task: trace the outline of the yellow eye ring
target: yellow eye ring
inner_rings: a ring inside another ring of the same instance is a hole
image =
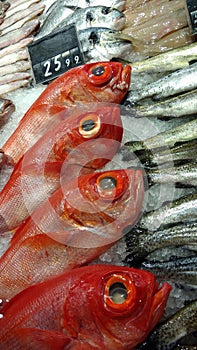
[[[90,138],[95,137],[99,135],[101,131],[101,121],[98,115],[94,113],[88,113],[80,120],[79,125],[79,133],[85,138]]]

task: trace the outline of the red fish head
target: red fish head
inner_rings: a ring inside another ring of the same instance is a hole
[[[102,265],[93,265],[83,269],[83,276],[80,276],[81,280],[69,294],[66,300],[64,307],[63,328],[65,333],[75,338],[80,334],[81,342],[93,343],[102,349],[112,349],[131,350],[138,344],[144,340],[163,315],[171,287],[168,283],[164,283],[162,287],[158,288],[155,277],[152,273],[142,270],[118,266]],[[78,300],[82,301],[83,306],[78,307]]]
[[[120,103],[126,94],[128,90],[130,83],[131,71],[131,67],[127,65],[123,66],[120,62],[99,62],[87,64],[84,68],[88,78],[89,84],[92,88],[93,93],[95,92],[98,99],[102,101],[109,101],[114,98],[114,102]]]
[[[82,107],[76,107],[67,112],[67,118],[56,128],[60,131],[56,133],[58,137],[54,142],[53,149],[55,159],[62,161],[66,158],[67,170],[73,164],[80,164],[83,166],[93,168],[98,168],[103,166],[113,158],[119,148],[123,132],[122,123],[120,113],[120,109],[118,105],[107,103],[89,103]],[[64,124],[66,125],[65,132],[64,131]]]
[[[70,70],[68,76],[69,80],[65,87],[65,93],[63,87],[62,89],[61,96],[62,104],[65,99],[65,95],[67,95],[68,85],[70,86],[69,93],[69,98],[71,104],[81,101],[88,102],[86,101],[108,102],[121,103],[129,88],[131,76],[131,67],[128,65],[124,66],[119,62],[115,62],[102,62],[90,63],[74,68]],[[64,75],[62,75],[60,79],[63,86]]]
[[[58,213],[61,220],[57,221],[57,225],[51,233],[51,226],[46,230],[42,229],[51,238],[61,243],[80,248],[96,248],[110,244],[120,239],[123,235],[123,229],[129,225],[129,227],[135,224],[141,213],[144,196],[144,190],[143,169],[129,169],[125,170],[118,170],[98,172],[91,174],[80,176],[72,181],[62,185],[61,192],[63,197],[59,199],[59,192],[55,193],[49,200]],[[62,220],[66,223],[72,223],[72,230],[67,224],[62,231]],[[55,205],[56,196],[59,200]],[[45,225],[48,226],[48,219]]]

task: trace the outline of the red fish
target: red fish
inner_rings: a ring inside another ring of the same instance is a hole
[[[52,194],[50,198],[41,204],[26,221],[17,230],[12,239],[9,247],[0,260],[0,298],[9,299],[22,290],[31,285],[56,275],[64,271],[89,262],[105,251],[123,236],[122,230],[127,226],[135,224],[141,212],[144,195],[143,169],[130,169],[124,170],[104,171],[80,176],[76,179],[64,185]]]
[[[103,166],[113,158],[119,148],[123,131],[119,107],[113,104],[102,103],[98,104],[88,104],[83,107],[83,113],[76,107],[69,110],[69,116],[55,127],[50,130],[33,145],[18,162],[9,180],[0,193],[0,231],[1,233],[15,228],[32,213],[35,208],[60,186],[61,177],[64,177],[64,182],[85,171],[90,172]],[[60,115],[64,117],[65,112]],[[67,159],[70,153],[69,159]]]
[[[16,130],[7,141],[2,148],[5,154],[9,156],[15,164],[26,151],[33,144],[39,139],[48,128],[52,127],[54,122],[52,117],[66,108],[78,104],[76,103],[97,102],[105,102],[120,103],[125,96],[128,90],[130,82],[131,69],[129,65],[125,66],[118,62],[100,62],[96,63],[90,63],[72,69],[62,75],[49,84],[48,86],[33,104],[23,117]]]
[[[3,311],[4,315],[0,322],[0,341],[2,350],[35,350],[39,349],[46,350],[59,349],[86,350],[131,350],[144,340],[163,315],[171,287],[167,282],[159,289],[154,275],[147,271],[119,266],[101,265],[92,265],[74,269],[55,278],[28,288],[20,293],[7,304]]]

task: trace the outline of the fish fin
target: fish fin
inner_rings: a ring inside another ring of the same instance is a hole
[[[70,349],[70,345],[72,344],[73,340],[62,333],[56,331],[44,330],[36,328],[16,328],[11,331],[11,332],[14,337],[19,343],[21,347],[21,349],[32,350],[32,349],[37,350],[55,350],[53,349],[59,350],[63,350]]]

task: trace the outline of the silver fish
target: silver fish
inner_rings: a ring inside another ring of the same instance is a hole
[[[158,228],[163,226],[175,224],[181,222],[185,222],[192,221],[196,220],[197,206],[197,193],[195,193],[178,199],[167,204],[156,210],[143,215],[142,219],[140,220],[139,225],[141,228],[146,229],[152,231],[158,230]]]
[[[145,168],[155,167],[159,165],[162,165],[166,167],[170,164],[170,165],[175,164],[175,165],[184,163],[194,161],[196,160],[197,146],[196,140],[192,141],[188,141],[183,143],[179,143],[171,148],[161,149],[155,149],[153,153],[151,150],[145,149],[141,152],[137,153],[138,158]],[[133,159],[134,155],[132,152],[127,152],[127,150],[123,148],[122,151],[122,156],[124,161],[128,161]]]
[[[197,350],[197,345],[182,345],[178,344],[174,349],[175,350]]]
[[[60,3],[61,4],[54,3],[52,6],[51,11],[47,13],[46,14],[43,19],[43,21],[41,17],[41,23],[40,27],[39,32],[36,36],[36,39],[38,39],[49,34],[56,29],[59,24],[60,23],[67,17],[74,12],[74,10],[67,7]]]
[[[172,246],[180,246],[189,244],[193,246],[197,245],[197,222],[188,223],[180,224],[162,230],[158,230],[153,232],[149,230],[144,230],[139,227],[135,227],[126,235],[126,239],[127,249],[128,254],[125,259],[125,261],[128,265],[133,266],[140,262],[151,253],[156,250]]]
[[[78,37],[81,44],[82,50],[83,51],[85,60],[88,62],[92,60],[97,61],[106,60],[110,60],[113,58],[119,58],[131,50],[131,42],[121,38],[121,32],[113,30],[107,28],[97,27],[92,28],[88,28],[83,30],[78,31]]]
[[[60,29],[65,26],[69,24],[75,23],[77,30],[81,30],[90,27],[106,27],[111,29],[120,30],[124,27],[125,21],[126,21],[125,16],[123,13],[115,9],[109,8],[111,7],[101,6],[93,6],[93,7],[81,9],[78,9],[75,11],[61,22],[59,22],[59,24],[56,28],[56,29]]]
[[[68,6],[70,6],[83,8],[95,6],[106,6],[106,5],[111,8],[118,9],[119,11],[123,11],[125,9],[126,5],[126,0],[108,0],[106,4],[106,1],[104,0],[66,0],[67,7]]]
[[[130,150],[134,152],[137,151],[150,150],[171,147],[178,143],[189,141],[197,139],[197,121],[195,118],[194,120],[184,123],[174,128],[172,128],[156,135],[146,139],[142,141],[136,141],[126,142],[125,145]]]
[[[149,73],[168,72],[172,71],[189,66],[190,62],[195,61],[197,60],[197,44],[195,41],[194,43],[187,45],[183,47],[174,49],[160,54],[154,57],[147,59],[143,61],[135,62],[132,63],[132,67],[133,73],[141,73],[145,72]]]
[[[1,97],[0,98],[0,128],[6,123],[10,116],[14,111],[15,110],[15,106],[11,100],[9,99],[5,99]],[[2,157],[0,158],[2,159]],[[2,162],[2,160],[0,161]]]
[[[154,82],[149,84],[138,90],[130,91],[126,99],[132,102],[137,102],[146,98],[154,97],[154,100],[159,99],[189,91],[197,88],[197,62],[188,67],[181,69],[159,79]]]
[[[189,92],[185,93],[158,103],[151,104],[147,106],[140,106],[136,107],[136,109],[138,117],[156,117],[161,118],[170,117],[174,117],[176,118],[189,115],[193,115],[197,114],[197,89],[196,89]]]
[[[157,326],[149,338],[148,343],[151,349],[158,350],[168,350],[173,349],[175,345],[179,342],[179,340],[193,332],[197,331],[197,299],[183,308],[179,310],[176,314],[172,316],[163,323]]]
[[[173,260],[158,262],[160,261],[152,261],[147,260],[142,263],[140,267],[140,268],[145,269],[153,273],[160,279],[170,280],[176,283],[183,284],[183,285],[187,284],[191,286],[197,286],[197,256],[190,256],[192,257],[173,259]]]
[[[191,163],[180,165],[181,166],[176,166],[163,169],[164,168],[158,169],[146,170],[146,176],[147,174],[149,184],[162,183],[177,183],[186,186],[197,186],[197,164],[194,162],[189,162]]]

